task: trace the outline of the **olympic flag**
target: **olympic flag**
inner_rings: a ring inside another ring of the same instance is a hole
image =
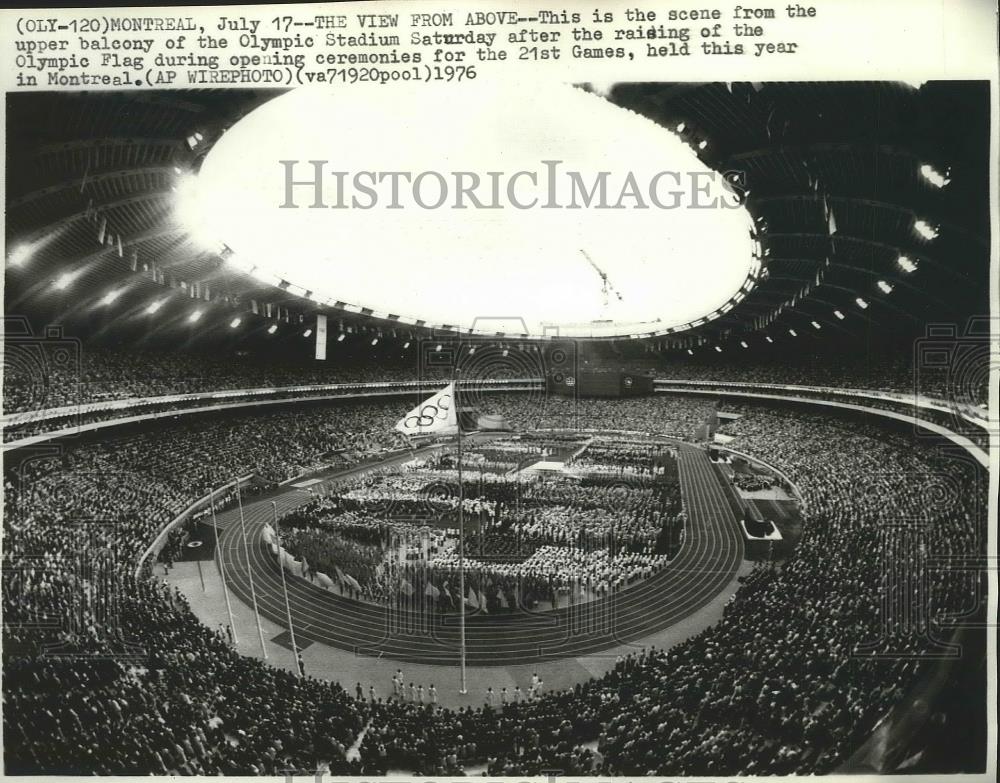
[[[448,434],[454,434],[458,432],[458,422],[455,401],[455,384],[453,382],[443,389],[421,403],[404,416],[396,425],[395,429],[405,435]]]
[[[458,391],[459,368],[455,368],[455,379],[443,389],[414,408],[396,424],[395,429],[405,435],[438,434],[456,434],[457,469],[458,475],[458,500],[457,504],[459,537],[459,582],[457,593],[460,612],[460,676],[461,682],[459,693],[467,695],[466,660],[465,606],[470,599],[465,598],[465,558],[464,537],[465,531],[464,508],[464,487],[462,465],[462,434],[458,419]],[[470,584],[469,589],[470,597],[474,600],[478,599]],[[444,591],[449,596],[446,584]]]

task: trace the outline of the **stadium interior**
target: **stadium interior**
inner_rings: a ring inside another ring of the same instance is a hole
[[[412,291],[412,319],[309,290],[308,284],[247,263],[228,246],[201,241],[183,207],[186,193],[225,134],[278,94],[244,90],[8,94],[3,367],[3,749],[6,774],[222,774],[619,775],[698,776],[982,772],[986,765],[986,582],[990,377],[989,83],[925,82],[626,83],[565,87],[653,122],[712,172],[740,176],[754,253],[746,283],[710,314],[669,328],[575,337],[437,325]],[[430,395],[459,431],[400,434],[410,408],[421,426]],[[587,258],[596,296],[614,296],[615,267]]]

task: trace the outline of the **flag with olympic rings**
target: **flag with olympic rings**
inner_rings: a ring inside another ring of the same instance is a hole
[[[404,416],[395,426],[396,430],[406,435],[420,435],[457,432],[458,428],[457,412],[455,408],[454,382],[421,403]]]

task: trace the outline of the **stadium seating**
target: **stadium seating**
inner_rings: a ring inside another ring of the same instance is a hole
[[[391,406],[364,403],[295,416],[279,414],[188,424],[71,448],[59,459],[28,462],[7,473],[4,558],[5,750],[7,772],[184,773],[275,773],[285,768],[312,769],[321,762],[340,774],[374,774],[397,768],[438,775],[485,763],[492,774],[528,775],[556,767],[568,774],[768,774],[832,770],[902,695],[922,667],[903,655],[934,647],[934,640],[904,627],[886,630],[880,618],[884,590],[918,591],[935,557],[966,556],[983,551],[986,493],[978,468],[872,426],[755,405],[741,407],[742,417],[725,427],[741,450],[777,465],[800,486],[808,511],[806,530],[795,557],[782,569],[756,568],[715,627],[671,649],[628,656],[603,678],[521,704],[459,712],[396,700],[356,701],[335,684],[297,677],[235,654],[220,633],[199,624],[180,595],[148,578],[133,579],[129,565],[156,530],[194,496],[223,478],[254,469],[273,479],[289,476],[328,449],[354,444],[363,436],[376,445],[392,425]],[[691,414],[688,404],[658,399],[604,403],[607,427],[662,432]],[[107,565],[110,591],[83,590],[74,561],[82,535],[113,538],[119,559]],[[973,587],[967,574],[945,569],[934,581],[928,620],[964,606]],[[888,585],[886,556],[917,529],[926,548],[908,550],[908,578]],[[95,619],[113,602],[121,634],[116,640],[102,638]],[[110,644],[134,645],[145,653],[136,663],[100,654]],[[88,519],[112,522],[95,532],[73,522]],[[345,753],[366,724],[358,758]],[[942,487],[976,487],[941,499]]]

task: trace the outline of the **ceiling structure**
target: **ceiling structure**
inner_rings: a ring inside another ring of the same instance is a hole
[[[739,181],[748,194],[744,205],[755,225],[762,269],[755,286],[699,324],[625,341],[639,350],[678,352],[711,345],[759,348],[791,338],[853,348],[882,339],[912,340],[933,323],[963,324],[969,317],[989,312],[988,84],[982,83],[804,83],[616,83],[603,98],[663,126],[706,165]],[[177,346],[219,335],[240,342],[300,338],[320,311],[329,314],[332,330],[379,336],[387,344],[422,336],[428,324],[389,321],[363,305],[351,311],[308,297],[291,281],[265,282],[192,237],[177,213],[178,190],[229,128],[277,93],[210,90],[135,93],[13,94],[7,97],[8,155],[5,294],[7,315],[26,315],[36,327],[58,322],[87,338],[141,342],[164,337]]]
[[[459,328],[487,336],[629,337],[683,326],[724,306],[760,267],[752,223],[739,198],[682,137],[643,116],[569,84],[536,82],[529,86],[506,82],[472,87],[445,85],[418,90],[406,85],[379,90],[376,105],[370,92],[310,87],[289,92],[263,105],[229,129],[208,154],[184,202],[199,235],[234,252],[229,261],[279,284],[284,279],[327,304],[371,308],[376,316],[412,325],[419,319],[440,330]]]

